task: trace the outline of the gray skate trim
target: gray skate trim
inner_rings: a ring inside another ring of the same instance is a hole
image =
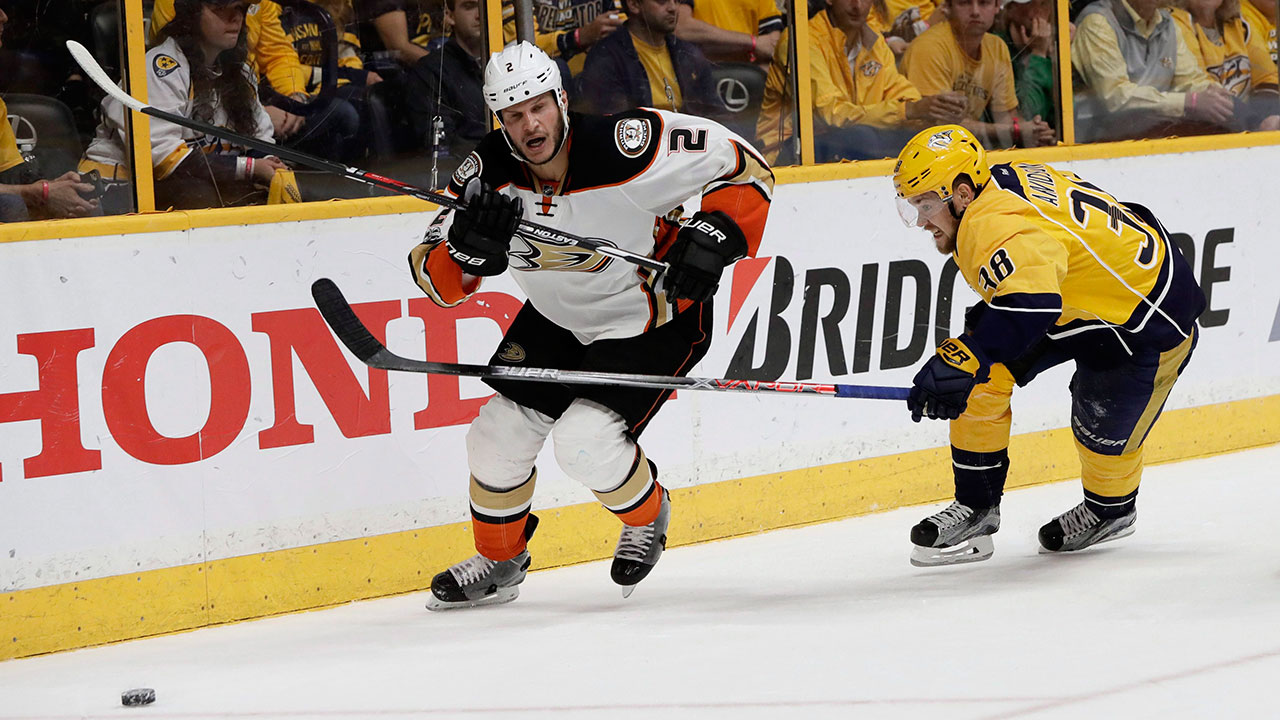
[[[1065,540],[1062,549],[1055,551],[1042,546],[1038,549],[1040,554],[1058,554],[1083,550],[1098,544],[1131,536],[1136,530],[1136,513],[1117,518],[1105,520],[1092,530],[1076,538]]]
[[[950,547],[936,547],[928,548],[915,545],[910,558],[910,563],[917,567],[934,567],[977,562],[987,560],[994,554],[994,544],[990,533],[971,538],[957,545]]]
[[[430,611],[441,611],[470,608],[491,605],[504,604],[515,600],[519,594],[519,586],[510,586],[512,587],[499,588],[495,593],[478,599],[455,602],[443,602],[434,595],[430,593],[426,607]]]
[[[1000,522],[999,505],[988,509],[976,510],[970,509],[970,515],[962,521],[956,522],[943,511],[925,519],[939,528],[937,538],[934,543],[933,548],[949,548],[963,543],[972,538],[991,535],[999,530]]]

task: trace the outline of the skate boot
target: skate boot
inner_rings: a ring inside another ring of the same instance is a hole
[[[431,596],[426,604],[427,609],[436,611],[506,603],[515,600],[519,594],[518,585],[524,580],[532,558],[527,549],[509,560],[497,562],[478,554],[451,567],[435,576],[431,584]],[[537,524],[537,517],[531,514],[528,518],[525,530],[526,540],[531,537]]]
[[[633,592],[635,585],[645,578],[657,563],[665,547],[666,541],[666,534],[670,516],[670,505],[668,493],[663,489],[660,509],[657,517],[650,525],[640,526],[623,525],[614,556],[611,572],[611,578],[622,587],[623,598],[627,598]]]
[[[915,547],[910,558],[911,564],[918,567],[929,567],[974,562],[985,560],[993,555],[994,547],[991,535],[998,531],[1000,523],[999,505],[983,509],[976,509],[953,501],[947,508],[926,518],[912,528],[910,536]]]
[[[1100,518],[1083,502],[1042,526],[1039,531],[1040,553],[1068,552],[1080,550],[1095,544],[1121,538],[1133,534],[1136,528],[1136,505],[1131,506],[1129,512],[1116,518]]]

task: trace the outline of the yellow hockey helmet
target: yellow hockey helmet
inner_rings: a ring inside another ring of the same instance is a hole
[[[899,155],[894,171],[894,183],[898,198],[905,198],[929,191],[935,191],[944,200],[950,198],[955,178],[967,173],[977,189],[981,189],[990,179],[991,174],[982,145],[970,131],[959,125],[945,125],[928,128],[914,136],[905,146]]]

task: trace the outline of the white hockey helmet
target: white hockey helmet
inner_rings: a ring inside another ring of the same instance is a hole
[[[502,123],[501,110],[551,91],[560,110],[564,126],[562,137],[558,141],[552,157],[559,152],[568,134],[567,99],[564,92],[559,67],[543,50],[526,41],[519,41],[492,55],[485,69],[483,91],[486,104]],[[512,144],[504,125],[503,132],[517,159],[528,162]]]

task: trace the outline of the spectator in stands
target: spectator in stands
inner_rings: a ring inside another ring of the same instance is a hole
[[[1050,127],[1054,127],[1057,113],[1055,102],[1055,64],[1053,58],[1056,52],[1056,42],[1053,19],[1053,6],[1050,0],[1004,0],[1004,31],[1002,36],[1010,51],[1019,110],[1022,115],[1042,118]]]
[[[492,128],[482,93],[485,39],[480,0],[448,0],[446,17],[453,29],[449,40],[440,51],[418,62],[408,74],[406,101],[415,136],[423,149],[436,155],[446,178]],[[438,130],[432,125],[437,114],[442,120]]]
[[[14,222],[37,218],[55,218],[82,217],[93,213],[98,206],[97,200],[82,197],[94,190],[92,185],[82,183],[77,172],[68,172],[52,180],[41,178],[38,169],[24,159],[18,147],[12,127],[7,119],[7,108],[0,98],[0,222]],[[0,47],[8,16],[0,8]]]
[[[742,62],[766,64],[771,61],[786,23],[773,0],[680,0],[677,8],[678,18],[675,34],[680,39],[698,45],[712,62]]]
[[[935,95],[950,91],[962,92],[967,98],[966,112],[959,123],[971,131],[989,148],[1018,146],[1031,147],[1055,143],[1055,132],[1039,116],[1028,120],[1019,117],[1011,60],[1007,46],[996,36],[989,32],[994,23],[1000,0],[948,0],[948,22],[936,24],[913,41],[903,56],[902,65],[907,78],[925,95]]]
[[[364,34],[364,50],[374,55],[388,54],[404,68],[410,67],[427,55],[436,41],[444,37],[444,0],[356,0],[356,7],[361,20],[372,25],[373,32]],[[381,69],[386,66],[379,66],[374,69]]]
[[[337,54],[338,75],[337,84],[345,85],[367,86],[381,81],[381,77],[375,72],[365,69],[360,55],[361,48],[351,0],[322,0],[314,4],[327,13],[333,22],[338,39]],[[319,14],[309,14],[294,7],[283,7],[281,15],[282,28],[297,53],[300,62],[309,75],[306,86],[306,92],[312,94],[319,91],[323,78],[323,34]]]
[[[342,128],[340,138],[327,138],[326,142],[337,142],[321,150],[327,157],[348,162],[359,161],[371,146],[378,148],[384,153],[390,152],[390,132],[387,119],[369,106],[367,88],[383,80],[378,73],[365,69],[360,54],[361,48],[351,0],[322,0],[314,4],[284,6],[280,18],[282,28],[297,53],[300,62],[308,74],[305,97],[316,107],[307,108],[306,126],[316,127],[315,115],[333,113],[338,117],[330,122]],[[328,88],[324,82],[325,32],[325,18],[316,8],[324,11],[332,21],[337,39],[333,52],[336,57],[336,71],[333,83]],[[334,99],[341,100],[330,107],[324,107]],[[290,141],[299,144],[301,138]]]
[[[271,142],[273,131],[269,116],[258,99],[254,72],[247,65],[246,1],[242,0],[176,0],[173,17],[160,31],[161,42],[146,53],[147,94],[151,106]],[[251,204],[273,197],[283,202],[300,200],[291,171],[275,156],[253,157],[240,148],[199,132],[154,119],[149,125],[157,207],[186,209]],[[82,162],[81,171],[96,169],[105,177],[127,177],[131,155],[124,114],[127,109],[109,97],[103,101],[103,121]]]
[[[598,42],[621,28],[625,20],[620,0],[532,0],[535,25],[535,44],[551,57],[561,63],[561,71],[566,80],[581,73],[584,67],[587,52]],[[516,10],[513,0],[502,0],[504,44],[509,44],[516,40],[517,33],[515,16]]]
[[[1179,0],[1178,7],[1171,12],[1184,40],[1198,63],[1224,89],[1233,97],[1236,105],[1234,130],[1280,130],[1280,97],[1276,64],[1271,59],[1263,37],[1251,33],[1241,17],[1240,0]]]
[[[1277,58],[1277,39],[1276,30],[1277,4],[1276,0],[1241,0],[1241,12],[1244,20],[1252,33],[1256,33],[1263,39],[1273,63],[1280,63]]]
[[[873,0],[872,7],[867,21],[869,26],[884,37],[887,45],[899,59],[911,41],[935,24],[947,22],[947,5],[936,3],[932,0]]]
[[[810,81],[814,110],[815,159],[820,162],[894,157],[922,125],[954,122],[962,116],[967,102],[961,93],[949,91],[925,97],[897,70],[892,53],[882,36],[868,26],[867,20],[873,0],[830,0],[828,7],[809,18]],[[780,52],[771,70],[757,132],[770,163],[780,154],[781,139],[790,135],[791,101],[783,99],[789,86]]]
[[[626,0],[627,19],[624,32],[613,33],[596,44],[589,53],[580,80],[581,95],[579,104],[588,112],[607,114],[639,106],[643,106],[713,117],[723,115],[724,107],[712,84],[711,65],[696,45],[678,39],[674,33],[677,21],[677,0]]]
[[[1079,13],[1071,46],[1072,65],[1086,86],[1075,94],[1077,139],[1081,141],[1160,136],[1226,128],[1233,122],[1235,112],[1232,97],[1197,63],[1167,9],[1160,8],[1161,0],[1095,0]]]
[[[245,22],[247,34],[248,62],[258,77],[266,80],[267,87],[281,96],[300,102],[307,100],[306,87],[310,74],[302,65],[280,22],[281,7],[270,0],[262,0],[250,6]],[[279,104],[268,103],[266,107],[277,139],[285,140],[297,133],[305,124],[303,117]],[[175,12],[175,0],[154,0],[149,29],[148,46],[153,46],[161,41],[161,31],[173,17]]]

